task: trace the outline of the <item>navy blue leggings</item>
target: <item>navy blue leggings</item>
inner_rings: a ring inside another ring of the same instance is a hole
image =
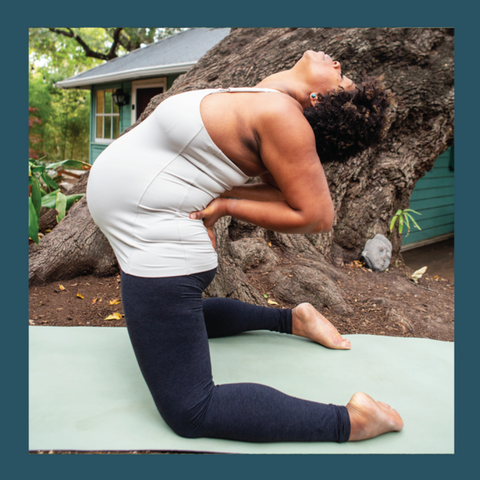
[[[346,407],[308,401],[289,396],[264,385],[249,383],[214,385],[212,378],[208,338],[233,335],[242,331],[264,329],[286,333],[292,332],[292,311],[257,306],[226,298],[202,299],[202,293],[216,274],[213,270],[192,275],[164,278],[145,278],[122,274],[121,282],[123,303],[127,327],[138,363],[158,409],[165,422],[180,436],[191,438],[206,437],[255,442],[296,441],[323,441],[346,442],[350,434],[350,421]]]

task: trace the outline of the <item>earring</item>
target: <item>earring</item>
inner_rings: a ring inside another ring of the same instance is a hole
[[[311,96],[314,100],[316,98],[316,94],[314,93],[312,93]]]

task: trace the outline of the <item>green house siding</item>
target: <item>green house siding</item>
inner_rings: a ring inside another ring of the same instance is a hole
[[[402,246],[405,246],[417,242],[427,241],[433,238],[453,233],[454,231],[454,152],[453,146],[437,158],[432,170],[426,173],[422,178],[418,180],[410,199],[410,208],[422,214],[420,215],[412,214],[422,230],[420,231],[411,225],[410,233],[407,237],[404,230]]]
[[[169,90],[172,86],[174,82],[181,74],[169,74],[171,75],[166,75],[167,83],[167,90]]]
[[[108,145],[108,143],[101,143],[95,142],[95,105],[96,91],[98,90],[122,88],[124,92],[128,94],[131,99],[132,89],[132,82],[123,82],[119,83],[109,83],[96,85],[92,86],[91,93],[91,106],[90,129],[90,151],[89,160],[91,165],[100,154]],[[119,132],[121,133],[131,125],[131,111],[132,107],[130,103],[120,108],[120,119]],[[167,86],[167,90],[170,89],[175,80],[181,75],[179,74],[171,74],[165,76]]]
[[[131,82],[124,82],[122,83],[112,83],[108,84],[94,85],[91,90],[91,105],[90,128],[90,163],[92,164],[98,156],[108,145],[108,143],[99,143],[95,142],[95,107],[96,91],[98,90],[122,88],[127,95],[131,95]],[[121,133],[131,125],[131,105],[127,104],[119,109],[120,116],[119,125],[119,132]]]

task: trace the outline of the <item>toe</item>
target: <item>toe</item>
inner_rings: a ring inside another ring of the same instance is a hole
[[[341,336],[337,342],[335,342],[338,347],[344,349],[349,349],[351,348],[351,344],[349,340],[342,337]]]

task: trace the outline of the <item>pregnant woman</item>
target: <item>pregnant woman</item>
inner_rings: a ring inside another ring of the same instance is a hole
[[[249,330],[264,329],[307,337],[329,348],[350,349],[350,345],[327,320],[309,304],[302,304],[290,311],[256,306],[230,299],[215,298],[202,300],[202,293],[214,277],[217,264],[213,227],[218,218],[228,215],[274,231],[289,233],[324,233],[331,229],[335,213],[321,161],[342,160],[381,140],[387,124],[391,99],[377,78],[355,84],[341,73],[341,64],[322,52],[307,51],[292,69],[269,76],[253,88],[208,89],[188,92],[168,98],[143,122],[114,142],[97,158],[91,170],[87,192],[88,205],[93,218],[111,243],[121,268],[123,304],[128,331],[141,370],[162,418],[179,435],[190,438],[207,437],[257,442],[292,441],[355,441],[402,429],[403,423],[396,410],[358,391],[346,406],[318,403],[291,397],[267,386],[251,383],[214,385],[207,338],[226,336]],[[259,176],[263,183],[244,185],[249,178]]]

